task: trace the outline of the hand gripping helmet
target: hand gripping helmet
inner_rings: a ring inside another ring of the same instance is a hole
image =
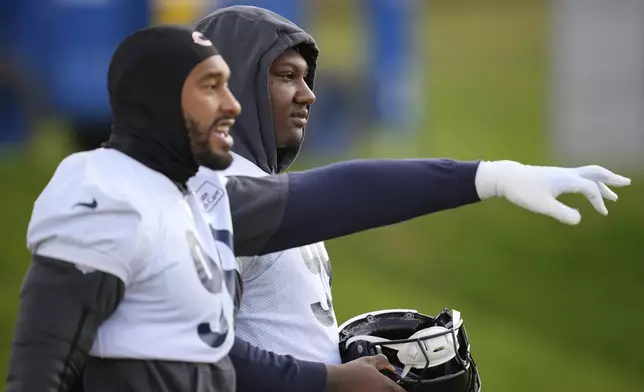
[[[397,372],[382,372],[408,391],[455,392],[481,392],[481,383],[476,366],[470,354],[470,345],[459,311],[444,309],[436,318],[421,314],[414,310],[392,309],[366,313],[352,318],[340,326],[339,348],[343,364],[366,355],[385,354]]]

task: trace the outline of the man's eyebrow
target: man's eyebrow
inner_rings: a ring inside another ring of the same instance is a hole
[[[296,69],[299,69],[301,65],[300,61],[298,59],[284,58],[277,62],[276,62],[275,66],[289,66]],[[304,62],[304,70],[308,72],[309,68],[308,63]]]
[[[224,75],[223,72],[219,71],[209,71],[198,79],[201,81],[205,81],[209,79],[219,79],[223,78]]]

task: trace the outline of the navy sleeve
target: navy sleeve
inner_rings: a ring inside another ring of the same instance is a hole
[[[388,160],[381,159],[348,161],[306,171],[255,178],[238,176],[229,178],[227,189],[229,194],[235,240],[235,251],[238,256],[261,255],[401,222],[427,214],[458,207],[480,201],[475,186],[475,178],[479,162],[463,162],[445,159]]]
[[[326,384],[326,368],[325,364],[297,360],[291,356],[281,356],[269,351],[260,349],[236,337],[235,342],[229,354],[235,368],[237,376],[237,392],[324,392]]]
[[[234,252],[236,256],[254,256],[259,255],[262,249],[279,228],[283,219],[288,197],[288,175],[274,175],[257,178],[244,176],[229,176],[226,184],[226,188],[229,198],[233,229]]]
[[[342,236],[374,228],[390,225],[435,212],[454,208],[480,201],[475,186],[475,177],[479,162],[461,162],[444,159],[421,159],[417,160],[375,160],[351,161],[317,169],[289,174],[288,199],[282,221],[276,232],[262,250],[262,254]]]

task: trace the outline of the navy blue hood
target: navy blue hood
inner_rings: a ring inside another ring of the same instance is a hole
[[[296,47],[308,63],[309,70],[306,82],[313,91],[319,49],[311,36],[288,19],[265,9],[249,6],[232,6],[218,9],[198,22],[194,28],[212,41],[231,69],[230,89],[242,106],[242,113],[237,118],[231,132],[235,140],[233,151],[254,163],[264,171],[270,174],[284,172],[293,162],[299,153],[300,147],[277,152],[268,81],[269,69],[274,60],[289,48]]]

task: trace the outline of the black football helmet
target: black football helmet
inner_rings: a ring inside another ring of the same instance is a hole
[[[477,368],[470,354],[470,346],[460,313],[455,310],[444,309],[438,316],[434,317],[421,314],[414,310],[398,309],[389,309],[362,314],[352,318],[340,326],[339,344],[341,359],[345,363],[363,356],[385,354],[397,372],[386,371],[382,372],[408,391],[453,392],[481,392],[481,383]]]

